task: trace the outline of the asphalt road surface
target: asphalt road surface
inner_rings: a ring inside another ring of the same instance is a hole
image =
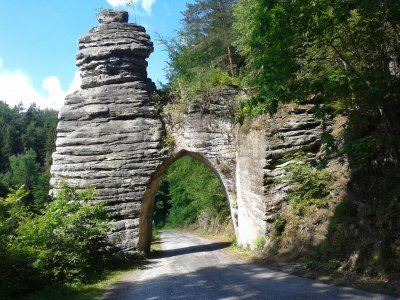
[[[161,232],[161,244],[163,251],[160,258],[150,259],[148,264],[124,277],[121,281],[113,285],[103,294],[102,299],[113,300],[144,299],[291,299],[395,299],[388,296],[368,293],[360,290],[334,286],[272,270],[260,265],[243,262],[218,250],[227,247],[226,243],[212,241],[190,234],[170,230]]]

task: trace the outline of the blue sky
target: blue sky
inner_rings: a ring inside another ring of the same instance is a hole
[[[65,95],[76,90],[79,84],[79,79],[76,75],[75,56],[77,52],[77,39],[87,33],[90,29],[98,24],[96,16],[100,8],[108,8],[127,9],[130,14],[130,22],[136,22],[146,27],[155,45],[155,52],[150,56],[148,69],[149,77],[156,82],[165,82],[165,75],[163,70],[166,65],[167,55],[161,45],[157,44],[156,33],[168,37],[174,36],[180,25],[181,13],[185,8],[187,3],[194,0],[133,0],[135,10],[129,7],[117,5],[129,0],[30,0],[12,1],[0,0],[0,99],[12,106],[22,101],[26,107],[32,102],[36,102],[40,107],[48,107],[59,109],[63,102]]]

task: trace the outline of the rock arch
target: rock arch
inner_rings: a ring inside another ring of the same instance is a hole
[[[318,153],[321,142],[322,124],[313,117],[310,106],[285,107],[273,117],[265,117],[240,128],[233,119],[232,110],[241,91],[231,87],[220,88],[206,103],[190,105],[182,123],[174,124],[161,118],[151,98],[155,86],[147,76],[147,58],[153,50],[153,44],[142,26],[128,23],[127,12],[104,10],[99,16],[100,25],[92,29],[78,41],[77,65],[80,69],[82,80],[81,90],[67,96],[63,107],[60,111],[57,132],[56,150],[53,154],[52,177],[51,182],[53,194],[57,193],[62,181],[66,181],[78,188],[95,187],[97,192],[97,201],[105,203],[113,223],[113,230],[109,235],[124,252],[132,253],[140,249],[147,250],[149,243],[149,220],[154,192],[158,185],[158,180],[169,164],[184,154],[188,154],[206,163],[219,177],[225,189],[230,206],[238,243],[250,244],[259,236],[268,237],[275,215],[284,204],[285,186],[276,184],[275,179],[283,174],[280,158],[294,151],[303,150],[312,155]],[[164,143],[167,125],[175,143],[172,153]]]
[[[210,161],[201,154],[185,150],[181,150],[164,160],[154,173],[150,180],[143,198],[141,208],[139,220],[139,226],[138,249],[147,253],[150,249],[152,229],[153,211],[155,196],[159,186],[160,180],[170,166],[179,159],[185,156],[189,156],[194,159],[199,161],[208,167],[218,178],[227,198],[233,220],[235,220],[235,213],[236,209],[232,205],[232,201],[229,197],[224,181],[221,175],[221,171],[216,168]],[[234,222],[235,229],[236,231],[236,222]]]

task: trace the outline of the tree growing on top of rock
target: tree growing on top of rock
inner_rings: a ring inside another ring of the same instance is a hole
[[[194,3],[188,4],[185,11],[183,12],[182,27],[178,32],[177,37],[172,39],[160,38],[169,55],[169,66],[168,70],[169,84],[178,96],[185,98],[190,91],[199,92],[204,91],[215,85],[224,85],[232,83],[232,78],[238,74],[238,69],[242,63],[242,59],[237,53],[235,47],[233,46],[234,36],[232,29],[232,10],[235,0],[196,0]]]

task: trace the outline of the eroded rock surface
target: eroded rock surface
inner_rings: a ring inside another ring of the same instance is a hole
[[[97,200],[106,204],[114,227],[110,236],[125,253],[148,249],[151,239],[152,211],[159,180],[170,164],[183,155],[189,155],[205,163],[216,173],[224,187],[229,203],[238,241],[242,244],[252,245],[258,237],[267,237],[270,232],[272,222],[284,203],[287,186],[278,184],[277,180],[284,172],[281,158],[300,149],[311,156],[319,154],[323,125],[312,116],[310,105],[283,107],[272,117],[265,116],[243,126],[236,124],[233,114],[238,96],[242,97],[246,94],[236,88],[228,87],[220,88],[203,101],[191,103],[179,124],[165,120],[175,143],[173,149],[167,149],[163,144],[166,134],[163,123],[150,96],[154,89],[154,84],[147,78],[146,59],[153,50],[153,45],[143,27],[129,23],[125,12],[106,10],[99,15],[100,24],[79,40],[79,51],[76,59],[82,75],[82,89],[66,97],[64,106],[59,114],[56,150],[53,155],[52,178],[53,193],[58,192],[63,180],[78,188],[93,187],[97,190]]]
[[[105,85],[136,81],[147,81],[147,62],[146,60],[153,51],[153,45],[148,34],[146,34],[144,27],[135,24],[127,23],[128,19],[127,12],[120,12],[112,10],[105,10],[99,16],[100,25],[94,28],[85,36],[79,39],[78,43],[79,49],[77,56],[77,65],[80,70],[82,78],[82,88],[87,88]]]
[[[211,97],[207,101],[190,103],[184,122],[177,124],[171,124],[171,122],[166,122],[175,140],[175,152],[186,151],[191,153],[193,157],[198,159],[210,167],[219,177],[226,192],[235,229],[237,230],[237,211],[235,179],[236,159],[236,122],[234,118],[233,110],[237,103],[237,96],[242,93],[239,89],[231,87],[221,87],[213,93]]]
[[[163,159],[165,154],[162,144],[164,132],[163,125],[157,114],[150,95],[155,85],[148,79],[146,70],[147,64],[146,59],[153,50],[153,45],[143,27],[127,23],[127,13],[107,10],[99,15],[100,25],[92,29],[89,34],[79,40],[79,52],[77,56],[77,62],[82,78],[82,89],[66,97],[64,105],[59,114],[59,122],[57,133],[56,151],[53,155],[52,178],[53,193],[57,192],[63,180],[79,188],[90,186],[96,188],[98,201],[105,202],[112,218],[114,227],[111,236],[124,251],[131,252],[137,250],[139,218],[141,201],[150,177]]]
[[[243,126],[238,130],[238,139],[236,165],[236,184],[238,208],[238,217],[239,227],[238,238],[241,243],[251,245],[257,237],[268,237],[272,229],[272,225],[276,216],[285,204],[287,193],[289,187],[287,183],[279,183],[279,179],[285,176],[284,166],[288,163],[282,158],[298,151],[303,151],[310,157],[316,157],[320,151],[324,124],[315,118],[312,112],[313,105],[297,105],[295,106],[282,106],[275,115],[261,117],[253,121],[251,125]]]

